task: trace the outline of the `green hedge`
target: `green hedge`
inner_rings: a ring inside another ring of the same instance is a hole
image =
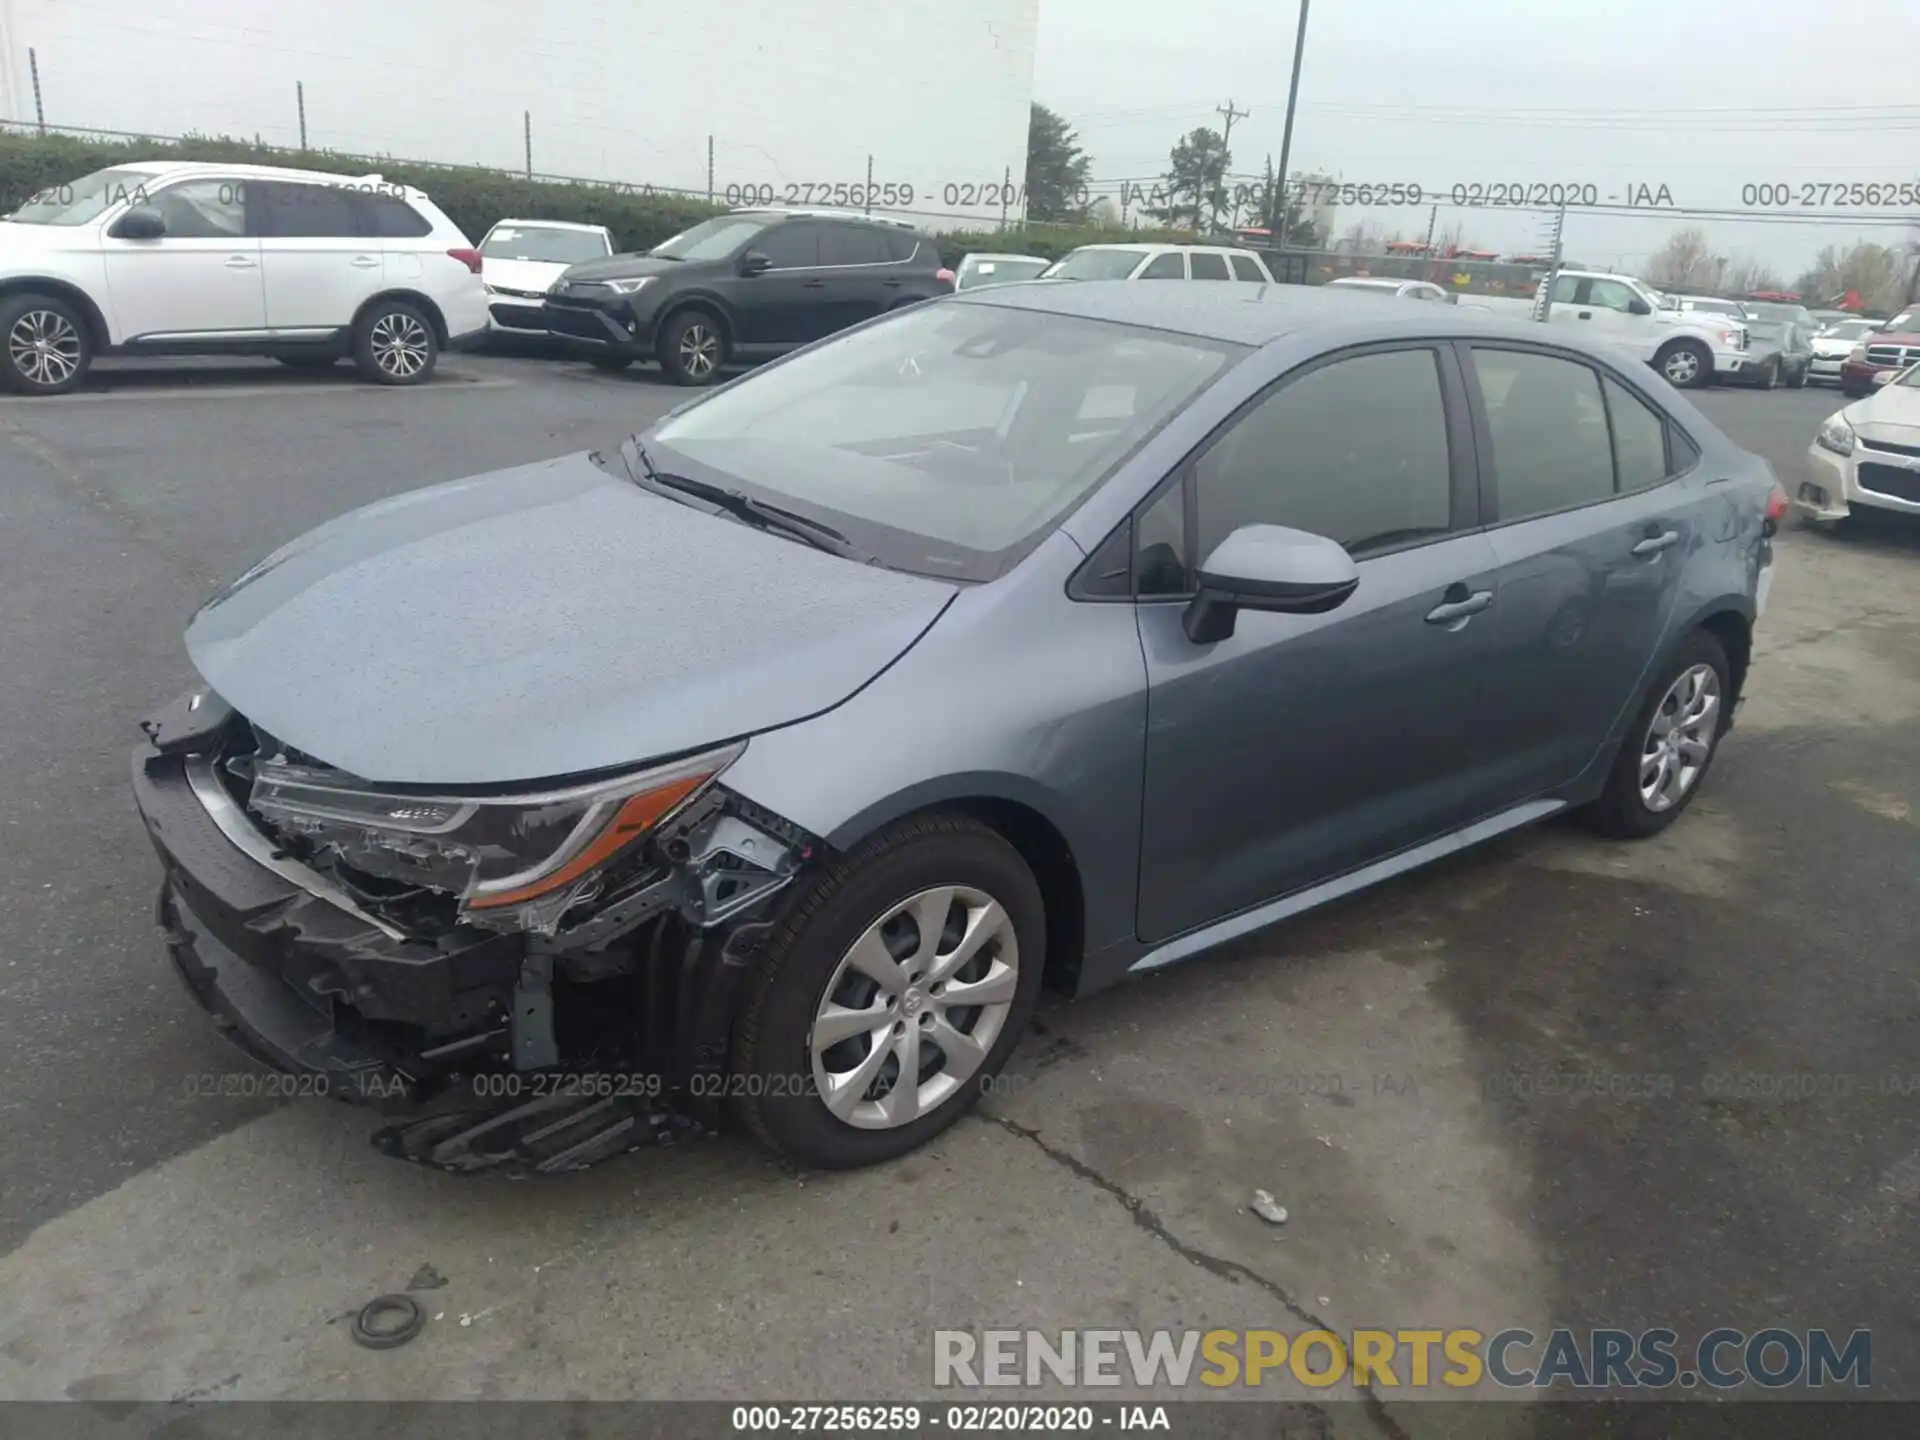
[[[36,191],[69,182],[99,168],[157,160],[182,160],[277,165],[354,176],[370,173],[423,190],[475,242],[500,218],[561,219],[608,226],[621,250],[644,250],[695,222],[726,209],[696,197],[594,183],[530,180],[512,173],[481,168],[401,161],[318,150],[292,151],[224,137],[188,137],[177,142],[100,140],[59,135],[35,136],[0,133],[0,213],[13,209]]]

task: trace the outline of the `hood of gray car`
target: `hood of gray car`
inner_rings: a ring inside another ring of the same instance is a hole
[[[852,562],[643,491],[576,455],[407,493],[342,516],[282,548],[204,605],[187,630],[187,651],[208,685],[254,723],[293,748],[368,780],[405,784],[508,785],[623,767],[797,721],[839,705],[912,645],[953,597],[953,585]]]

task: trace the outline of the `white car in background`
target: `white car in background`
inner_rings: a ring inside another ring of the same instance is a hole
[[[1427,281],[1378,277],[1348,276],[1329,281],[1329,288],[1362,290],[1391,295],[1400,298],[1450,304],[1458,304],[1458,293]]]
[[[513,219],[498,220],[481,241],[482,277],[487,295],[490,326],[498,333],[548,335],[542,304],[549,289],[572,265],[606,258],[616,252],[611,232],[604,226],[561,221]]]
[[[1275,283],[1262,258],[1253,251],[1229,247],[1140,243],[1136,244],[1096,244],[1076,248],[1047,269],[1038,278],[1076,280],[1233,280],[1268,284]]]
[[[1793,504],[1808,518],[1819,522],[1846,519],[1854,505],[1920,516],[1920,365],[1875,377],[1876,392],[1845,407],[1824,422],[1809,451],[1817,478],[1799,485]]]
[[[961,261],[955,272],[955,290],[960,291],[1035,279],[1054,262],[1045,257],[1022,254],[1000,253],[968,253]]]
[[[429,379],[442,349],[468,347],[484,339],[487,323],[480,256],[457,226],[419,190],[382,179],[252,165],[154,160],[113,167],[38,192],[0,220],[0,386],[27,395],[56,395],[81,385],[97,355],[263,354],[300,368],[324,368],[351,356],[363,378],[385,385],[412,385]]]
[[[1850,317],[1833,323],[1816,333],[1812,341],[1813,357],[1809,373],[1810,382],[1839,384],[1841,366],[1854,349],[1879,330],[1883,322],[1857,317]]]

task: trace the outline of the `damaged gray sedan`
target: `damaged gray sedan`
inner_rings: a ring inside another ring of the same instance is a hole
[[[1089,285],[995,289],[917,306],[842,334],[693,401],[619,447],[414,491],[341,517],[281,549],[208,602],[186,634],[203,685],[147,720],[132,764],[135,799],[166,871],[158,911],[175,968],[230,1039],[315,1090],[386,1111],[382,1148],[442,1168],[559,1171],[735,1120],[799,1163],[845,1167],[899,1156],[954,1122],[1007,1062],[1045,985],[1083,995],[1571,806],[1616,836],[1653,834],[1691,802],[1739,700],[1783,501],[1769,474],[1654,376],[1574,340],[1441,307],[1359,309],[1305,289]]]

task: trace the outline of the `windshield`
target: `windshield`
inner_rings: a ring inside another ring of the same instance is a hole
[[[733,215],[716,217],[702,222],[658,244],[647,253],[653,256],[691,261],[719,260],[727,258],[772,222],[771,217],[750,217]]]
[[[831,524],[888,567],[949,579],[991,580],[1037,543],[1133,449],[1246,351],[1235,345],[1054,314],[975,303],[946,303],[909,308],[888,321],[849,333],[718,393],[665,422],[646,440],[660,468],[728,485]]]
[[[1920,329],[1920,312],[1909,310],[1900,313],[1886,322],[1881,328],[1888,332],[1903,333]]]
[[[1725,315],[1735,318],[1746,318],[1747,310],[1735,302],[1712,299],[1692,299],[1683,302],[1684,307],[1692,310]]]
[[[1877,327],[1875,322],[1859,319],[1851,319],[1835,323],[1822,332],[1822,337],[1846,340],[1857,340],[1871,334]]]
[[[87,223],[123,201],[144,202],[148,188],[159,178],[154,172],[125,168],[110,168],[94,172],[78,180],[37,191],[5,219],[14,223],[69,226]]]
[[[962,289],[978,288],[1035,278],[1052,263],[1042,258],[1029,259],[997,257],[975,261],[962,269],[957,288]]]
[[[1080,280],[1125,279],[1143,259],[1143,253],[1138,251],[1083,249],[1070,253],[1046,272],[1047,277]]]
[[[606,237],[600,233],[550,227],[500,225],[491,231],[481,247],[482,256],[488,258],[559,263],[571,265],[607,256],[611,251]]]

